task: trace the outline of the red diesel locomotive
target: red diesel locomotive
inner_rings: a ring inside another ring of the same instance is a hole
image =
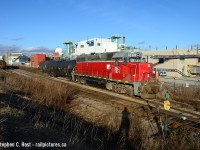
[[[76,65],[73,72],[72,73],[72,80],[82,83],[86,83],[88,79],[89,80],[98,81],[96,82],[105,84],[106,88],[113,91],[120,93],[125,93],[129,95],[137,95],[142,97],[151,98],[156,96],[154,95],[158,92],[159,88],[159,85],[155,82],[156,76],[154,72],[153,71],[153,64],[151,63],[145,62],[143,58],[142,57],[142,53],[138,52],[121,52],[119,53],[115,53],[112,58],[111,60],[105,59],[94,59],[96,60],[88,59],[82,60],[80,61],[77,59]],[[101,58],[101,55],[98,56]],[[105,53],[104,56],[106,56]]]

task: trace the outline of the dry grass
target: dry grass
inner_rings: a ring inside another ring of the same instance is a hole
[[[144,130],[142,122],[139,118],[135,116],[131,116],[130,119],[130,127],[127,129],[120,130],[121,122],[121,118],[120,118],[115,115],[111,117],[105,118],[106,123],[110,124],[108,125],[110,126],[98,126],[91,122],[87,122],[83,119],[72,115],[72,114],[68,113],[65,117],[65,121],[64,128],[68,131],[72,131],[69,133],[65,133],[69,135],[69,138],[67,142],[68,144],[69,142],[69,147],[67,148],[75,149],[74,146],[79,148],[84,149],[85,144],[86,145],[93,148],[94,149],[149,149],[147,148],[146,148],[147,144],[146,142],[148,138],[146,130]],[[127,136],[126,138],[126,133],[125,135],[126,130],[130,130],[128,138]],[[109,121],[110,118],[110,123]]]
[[[173,95],[174,100],[179,101],[184,103],[189,104],[193,106],[194,106],[194,107],[198,112],[200,109],[200,90],[199,88],[187,87],[179,86],[181,87],[177,88],[175,95],[173,92],[172,96],[173,94],[174,96]]]
[[[42,72],[37,68],[30,67],[26,67],[20,66],[19,69],[33,73],[40,74],[45,74]]]
[[[34,79],[22,76],[13,73],[11,74],[6,75],[5,80],[4,78],[5,83],[12,87],[16,90],[23,93],[34,100],[36,100],[42,104],[46,104],[44,105],[49,106],[57,107],[61,109],[64,109],[67,103],[71,103],[70,102],[73,98],[73,97],[77,92],[77,90],[63,83],[59,83],[54,81],[46,80],[45,80],[41,78],[34,78]]]
[[[157,139],[157,138],[153,140],[153,144],[151,149],[159,150],[163,149],[164,150],[199,150],[200,148],[200,141],[199,137],[195,136],[191,134],[182,133],[176,134],[178,133],[171,133],[173,134],[166,138],[159,137],[161,138]]]
[[[82,149],[86,145],[95,149],[115,149],[122,150],[120,149],[127,150],[129,149],[148,150],[152,149],[157,150],[191,150],[189,149],[198,150],[200,147],[200,139],[197,135],[187,134],[176,132],[172,133],[168,137],[164,137],[164,138],[160,135],[156,136],[153,138],[149,137],[148,128],[140,118],[135,115],[129,116],[130,120],[129,134],[127,138],[124,130],[120,131],[121,122],[121,118],[120,118],[115,115],[111,117],[105,118],[105,122],[110,126],[97,126],[92,123],[85,122],[84,119],[68,114],[67,114],[65,118],[65,123],[64,128],[68,131],[72,131],[69,133],[65,133],[69,135],[69,138],[67,142],[70,149],[77,149],[75,148]]]

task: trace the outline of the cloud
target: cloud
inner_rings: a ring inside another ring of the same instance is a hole
[[[54,50],[55,49],[41,46],[36,46],[24,48],[22,49],[20,46],[16,45],[1,45],[0,43],[0,55],[4,55],[5,53],[16,52],[21,52],[26,55],[28,56],[32,54],[40,53],[44,53],[49,54],[54,52]]]
[[[141,41],[137,43],[140,44],[141,44],[141,45],[146,43],[144,42],[146,41]]]
[[[14,45],[0,45],[0,55],[2,55],[8,52],[16,52],[20,51],[20,46]]]
[[[12,38],[9,40],[15,41],[19,41],[24,39],[24,37],[19,37],[17,38]]]
[[[22,51],[26,53],[51,53],[55,50],[54,49],[46,47],[40,46],[35,46],[31,47],[28,47],[23,49]]]

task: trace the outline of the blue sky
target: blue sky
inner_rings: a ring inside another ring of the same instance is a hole
[[[158,49],[164,49],[168,45],[168,49],[175,48],[176,45],[181,48],[187,48],[191,45],[200,44],[200,31],[199,27],[200,23],[200,0],[0,0],[0,53],[13,50],[22,50],[27,52],[42,51],[47,52],[52,50],[59,46],[64,48],[63,41],[68,40],[77,41],[95,37],[99,37],[108,38],[115,34],[119,34],[126,37],[126,45],[148,48],[151,45],[152,50],[158,47]]]

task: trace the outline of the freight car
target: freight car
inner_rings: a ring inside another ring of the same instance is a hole
[[[6,62],[4,60],[0,60],[0,69],[5,69],[6,67]]]
[[[76,63],[76,60],[72,60],[68,61],[70,60],[56,61],[52,60],[50,61],[46,61],[40,62],[39,67],[39,69],[53,76],[58,77],[58,76],[67,77],[65,76],[71,77],[71,73]]]
[[[142,53],[138,52],[133,53],[129,52],[122,52],[120,53],[115,53],[112,58],[112,60],[100,61],[102,60],[91,60],[81,61],[77,60],[75,68],[72,73],[72,80],[75,81],[79,82],[84,84],[85,83],[89,80],[98,82],[99,84],[101,83],[105,85],[106,89],[114,91],[120,93],[125,93],[129,95],[136,95],[140,96],[144,98],[155,98],[157,92],[158,94],[160,86],[156,80],[156,75],[153,71],[153,65],[152,63],[148,63],[143,61]]]

